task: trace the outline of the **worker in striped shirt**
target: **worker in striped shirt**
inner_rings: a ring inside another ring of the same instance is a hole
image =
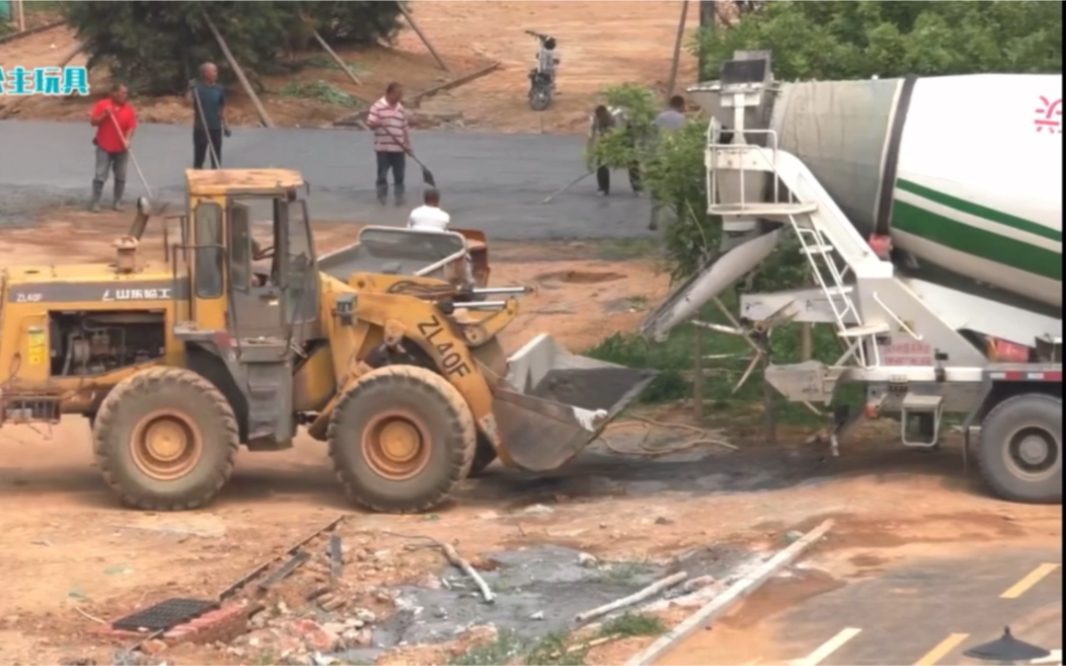
[[[402,104],[403,88],[399,83],[393,82],[388,84],[385,95],[371,106],[366,124],[374,133],[374,146],[377,170],[376,189],[378,201],[383,205],[387,204],[388,188],[388,174],[391,169],[393,179],[395,204],[399,206],[404,205],[404,181],[406,162],[406,155],[411,153],[408,117],[406,109]]]

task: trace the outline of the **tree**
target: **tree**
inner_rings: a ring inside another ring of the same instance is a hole
[[[703,76],[716,79],[719,65],[738,49],[772,49],[774,74],[781,80],[837,80],[876,77],[886,78],[913,74],[925,76],[991,72],[1029,73],[1062,71],[1062,3],[1029,1],[961,2],[795,1],[751,3],[727,29],[703,30],[692,47],[706,60]]]
[[[977,2],[831,2],[781,0],[773,2],[747,3],[733,11],[728,25],[701,31],[693,46],[707,57],[706,79],[716,78],[721,62],[740,49],[770,49],[773,53],[772,67],[777,80],[838,80],[858,78],[998,72],[1062,72],[1062,3],[1015,1]],[[675,134],[652,143],[654,149],[639,154],[650,193],[673,210],[673,220],[663,232],[675,279],[691,274],[717,245],[719,225],[705,214],[707,198],[703,158],[707,119],[701,116]],[[793,285],[803,257],[783,242],[778,259],[770,262],[753,283],[759,288],[781,288]],[[607,99],[642,108],[632,117],[652,125],[655,98],[638,95],[630,86],[605,90]],[[606,140],[595,156],[604,163],[622,169],[627,153]],[[641,107],[651,99],[649,110]]]
[[[106,62],[116,78],[126,83],[133,91],[145,94],[166,94],[184,90],[187,81],[195,76],[198,65],[207,60],[218,62],[224,80],[233,77],[204,18],[205,11],[225,39],[232,53],[245,71],[251,74],[268,72],[276,67],[282,47],[301,48],[310,39],[311,27],[319,29],[324,38],[344,43],[371,44],[378,40],[391,40],[399,28],[398,16],[400,11],[398,2],[269,2],[265,1],[161,2],[135,0],[124,2],[94,1],[63,3],[64,17],[86,47],[89,67]]]

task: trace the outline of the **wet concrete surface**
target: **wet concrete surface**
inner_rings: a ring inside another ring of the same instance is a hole
[[[603,199],[596,195],[594,179],[586,179],[547,205],[542,200],[584,171],[582,137],[547,135],[497,135],[470,133],[416,132],[411,139],[418,156],[432,169],[442,196],[442,206],[451,214],[454,226],[480,229],[496,240],[646,237],[650,208],[647,199],[635,197],[623,189]],[[380,206],[376,200],[374,183],[376,171],[370,133],[351,130],[237,128],[223,146],[225,167],[289,168],[300,170],[313,189],[310,204],[313,219],[326,221],[361,220],[376,224],[401,224],[420,199],[423,187],[420,169],[410,160],[407,169],[407,206]],[[87,124],[32,121],[4,121],[0,123],[0,140],[9,158],[0,162],[0,225],[26,224],[42,207],[83,202],[89,194],[94,158],[91,127]],[[184,170],[192,165],[191,129],[183,126],[141,124],[132,149],[156,200],[168,201],[180,209],[184,190]],[[147,194],[131,161],[127,178],[127,199]]]
[[[530,394],[535,397],[592,411],[602,410],[607,411],[625,406],[621,400],[641,382],[653,377],[654,373],[650,371],[616,367],[609,368],[555,369],[548,371]]]
[[[727,579],[752,560],[762,556],[736,546],[726,545],[696,550],[673,562],[599,562],[576,550],[557,546],[544,546],[485,554],[495,565],[495,570],[479,572],[497,597],[493,604],[485,603],[472,582],[455,569],[445,569],[440,573],[441,586],[436,589],[408,585],[396,588],[397,610],[383,625],[375,628],[374,645],[379,649],[402,645],[434,644],[452,640],[472,627],[492,624],[499,633],[508,633],[524,641],[535,641],[549,634],[564,635],[576,628],[575,618],[577,614],[630,595],[655,581],[678,571],[686,571],[690,580],[708,575],[718,580]],[[648,601],[678,596],[684,592],[680,585]],[[608,620],[625,612],[620,611],[601,619]],[[635,611],[639,605],[626,610]]]
[[[559,469],[540,474],[507,469],[496,463],[487,468],[475,482],[465,483],[455,495],[463,501],[493,500],[502,497],[521,497],[521,504],[548,501],[560,494],[576,499],[593,499],[616,495],[657,497],[666,494],[705,495],[764,491],[824,483],[840,475],[864,469],[858,462],[843,458],[827,459],[824,452],[814,449],[801,450],[784,448],[732,451],[711,446],[656,457],[654,460],[617,455],[600,443],[595,443],[581,453],[578,460]],[[626,450],[643,444],[652,448],[679,444],[689,437],[673,434],[645,439],[641,428],[626,432],[609,433],[612,442]]]

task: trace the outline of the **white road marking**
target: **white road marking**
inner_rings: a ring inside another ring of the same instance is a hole
[[[816,666],[860,633],[863,630],[859,628],[845,628],[805,658],[794,661],[795,666]]]
[[[1058,649],[1056,650],[1050,650],[1051,654],[1046,657],[1033,660],[1028,663],[1036,665],[1038,664],[1053,665],[1061,665],[1063,661],[1062,650]]]

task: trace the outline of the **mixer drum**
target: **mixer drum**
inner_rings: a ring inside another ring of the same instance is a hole
[[[919,270],[955,274],[955,288],[984,291],[988,286],[1001,291],[1001,298],[1031,300],[1062,313],[1061,212],[1062,192],[1061,75],[970,75],[945,77],[783,84],[776,98],[770,124],[777,133],[780,147],[802,159],[861,233],[891,235],[895,247],[916,258]],[[914,263],[900,268],[913,271]]]

